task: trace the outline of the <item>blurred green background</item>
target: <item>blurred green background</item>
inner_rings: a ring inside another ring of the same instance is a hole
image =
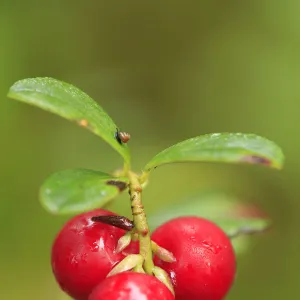
[[[0,220],[1,224],[0,299],[65,299],[53,279],[49,261],[52,239],[67,218],[51,216],[41,208],[37,196],[39,186],[50,173],[67,168],[82,167],[111,171],[121,165],[121,158],[103,142],[88,132],[60,118],[32,107],[9,100],[6,96],[8,89],[16,80],[28,77],[49,76],[72,83],[85,91],[100,103],[122,129],[132,133],[131,146],[134,166],[137,171],[158,151],[180,140],[209,132],[253,132],[271,139],[281,145],[287,157],[285,169],[280,172],[258,167],[200,164],[181,164],[162,167],[153,172],[150,184],[145,192],[144,202],[148,215],[158,210],[158,205],[179,202],[181,198],[202,188],[223,188],[239,196],[242,200],[258,204],[272,216],[275,225],[270,233],[258,238],[254,248],[238,259],[238,277],[228,299],[296,299],[300,298],[299,278],[300,256],[299,180],[300,172],[299,140],[300,80],[300,2],[295,0],[275,1],[79,1],[54,0],[49,1],[3,1],[0,6],[0,69],[1,197]],[[122,195],[110,208],[128,215],[128,198]]]

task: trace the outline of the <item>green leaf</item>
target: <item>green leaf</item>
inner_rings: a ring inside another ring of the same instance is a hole
[[[170,163],[194,161],[209,162],[242,163],[255,164],[259,164],[278,169],[282,168],[284,160],[284,156],[281,148],[271,141],[262,137],[253,134],[231,133],[216,133],[214,134],[209,134],[189,139],[174,145],[157,154],[145,167],[144,171],[149,172],[154,168],[161,165]]]
[[[220,219],[216,219],[212,218],[211,221],[212,221],[216,224],[223,229],[223,230],[230,238],[234,238],[241,235],[247,235],[256,233],[260,233],[266,230],[270,227],[271,223],[270,220],[257,218],[252,218]]]
[[[252,218],[222,219],[217,219],[211,218],[210,220],[217,224],[227,235],[227,236],[231,238],[232,244],[236,253],[241,254],[245,253],[252,245],[252,241],[249,235],[255,234],[262,233],[269,229],[271,225],[271,221],[267,219]]]
[[[265,231],[270,225],[270,220],[259,216],[264,214],[257,209],[255,213],[257,216],[253,218],[253,205],[243,204],[235,197],[226,193],[221,191],[203,190],[197,194],[186,198],[181,202],[161,209],[157,212],[148,216],[148,222],[151,230],[153,230],[164,223],[174,218],[185,216],[196,216],[208,219],[220,226],[227,234],[232,239],[232,243],[235,249],[236,253],[241,254],[245,252],[251,245],[252,240],[248,235]]]
[[[194,196],[186,199],[181,203],[174,204],[171,206],[165,208],[161,208],[157,213],[153,214],[148,217],[148,222],[151,229],[152,230],[171,219],[183,216],[199,216],[211,220],[217,224],[231,237],[263,231],[270,225],[270,221],[268,219],[261,217],[254,217],[245,213],[241,216],[238,210],[241,206],[237,198],[220,191],[207,191],[205,190]],[[244,208],[248,208],[246,204]]]
[[[252,239],[248,236],[239,236],[231,240],[232,244],[236,254],[239,255],[244,254],[249,251],[250,251],[254,244],[255,244],[253,239]]]
[[[115,177],[105,173],[98,171],[83,169],[72,169],[55,173],[48,178],[43,184],[40,190],[40,200],[45,209],[54,214],[69,214],[80,213],[92,209],[102,207],[105,205],[127,187],[128,182],[127,178]]]
[[[45,110],[56,114],[69,120],[74,121],[81,126],[89,130],[102,138],[123,156],[124,160],[128,162],[130,161],[130,155],[128,147],[126,144],[118,142],[115,137],[117,126],[104,110],[90,97],[79,89],[70,84],[51,78],[30,78],[18,81],[11,87],[8,93],[8,97],[36,106]]]
[[[222,191],[216,190],[205,190],[200,191],[194,195],[190,195],[183,199],[178,203],[174,203],[165,207],[166,208],[161,207],[158,211],[153,214],[151,214],[147,217],[149,225],[152,230],[169,220],[182,216],[194,216],[194,215],[209,219],[214,218],[222,218],[232,216],[236,206],[238,202],[237,198]]]

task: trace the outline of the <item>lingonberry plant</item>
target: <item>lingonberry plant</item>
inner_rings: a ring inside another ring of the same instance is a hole
[[[40,200],[45,209],[54,214],[72,214],[76,216],[69,220],[57,235],[52,248],[52,267],[54,275],[61,289],[76,300],[125,299],[170,299],[189,300],[193,299],[210,300],[221,300],[227,295],[234,281],[236,270],[236,250],[234,240],[237,236],[264,231],[269,225],[269,220],[262,218],[245,217],[241,218],[232,214],[212,213],[206,215],[194,209],[199,202],[191,201],[180,207],[174,206],[147,220],[142,201],[142,192],[148,183],[150,174],[155,168],[164,164],[180,162],[211,162],[257,164],[281,170],[284,160],[282,150],[273,142],[267,139],[253,134],[231,133],[216,133],[195,137],[176,144],[159,153],[147,163],[139,174],[131,169],[131,159],[128,144],[131,135],[122,131],[99,105],[85,93],[70,84],[50,78],[32,78],[18,81],[9,89],[9,97],[41,108],[66,118],[91,131],[109,144],[123,157],[124,163],[123,168],[109,174],[96,170],[74,169],[58,172],[47,178],[40,190]],[[124,191],[129,191],[132,220],[101,208]],[[151,236],[149,224],[154,231]]]

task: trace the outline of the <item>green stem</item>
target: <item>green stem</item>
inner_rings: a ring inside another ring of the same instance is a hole
[[[130,169],[130,160],[128,160],[124,162],[123,171],[121,172],[125,175],[128,174],[128,173]]]
[[[149,175],[149,171],[143,171],[143,172],[140,177],[140,182],[142,185],[147,182]]]
[[[133,220],[135,227],[136,232],[138,233],[139,239],[140,254],[144,257],[144,264],[143,266],[146,273],[152,275],[154,266],[152,254],[151,241],[150,232],[145,213],[144,208],[141,197],[142,189],[138,176],[132,172],[128,172],[129,182],[129,189],[131,201],[131,205]]]

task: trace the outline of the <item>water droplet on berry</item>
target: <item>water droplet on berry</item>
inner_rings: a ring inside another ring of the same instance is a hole
[[[86,227],[90,227],[94,225],[95,223],[90,219],[88,219],[87,222]]]
[[[99,250],[99,246],[97,242],[93,242],[91,250],[93,252],[97,252]]]
[[[78,261],[76,257],[77,256],[73,256],[71,260],[71,264],[78,265]]]
[[[196,237],[194,236],[190,236],[190,240],[194,242],[196,242]]]
[[[83,253],[81,257],[81,263],[87,263],[87,257],[88,257],[87,253]]]
[[[174,271],[170,271],[170,277],[173,284],[174,285],[176,285],[176,273]]]
[[[98,248],[99,246],[101,250],[105,249],[105,246],[104,239],[101,237],[98,244]]]
[[[207,249],[211,251],[215,254],[217,254],[223,249],[218,245],[214,245],[208,241],[204,240],[203,242],[202,240],[202,245]]]

